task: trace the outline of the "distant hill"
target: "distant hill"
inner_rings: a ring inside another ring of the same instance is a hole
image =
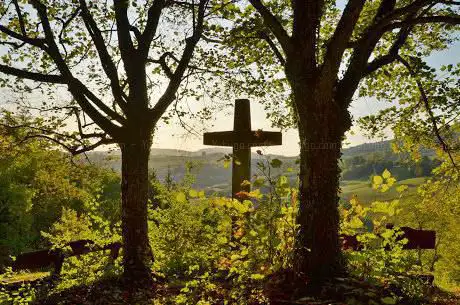
[[[352,157],[356,156],[369,154],[374,153],[388,153],[393,154],[392,148],[392,144],[393,140],[385,140],[387,141],[382,141],[371,143],[366,143],[351,147],[343,149],[343,157]],[[421,149],[421,155],[430,157],[435,155],[434,150],[425,149]]]
[[[149,166],[161,181],[169,174],[175,180],[180,181],[185,173],[185,165],[188,161],[193,163],[193,173],[196,177],[195,188],[204,189],[209,193],[215,192],[227,195],[230,193],[231,177],[231,169],[224,167],[223,157],[232,152],[231,148],[217,148],[202,149],[197,151],[190,151],[170,149],[152,149]],[[433,153],[428,151],[424,152],[425,157],[419,165],[407,161],[407,157],[392,153],[391,141],[382,141],[374,143],[367,143],[344,149],[341,163],[343,180],[349,181],[353,180],[368,181],[371,175],[380,174],[384,169],[388,169],[400,180],[430,175],[431,170],[437,163],[432,157]],[[297,162],[298,157],[275,155],[269,155],[263,156],[253,153],[251,171],[255,175],[260,174],[257,163],[276,158],[283,162],[282,168],[271,171],[273,175],[286,174],[294,181],[298,167]],[[88,153],[89,160],[100,166],[107,167],[119,172],[121,168],[120,151],[97,151]],[[288,168],[295,169],[287,172]]]
[[[390,152],[392,151],[391,144],[392,140],[388,140],[386,141],[382,141],[371,143],[366,143],[351,147],[343,149],[343,156],[346,157],[351,157],[359,155],[372,153],[379,152]]]

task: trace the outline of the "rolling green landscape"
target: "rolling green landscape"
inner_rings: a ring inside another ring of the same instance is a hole
[[[343,199],[349,199],[351,195],[356,195],[364,201],[393,199],[399,195],[393,190],[386,193],[376,193],[372,190],[371,181],[371,176],[379,174],[386,169],[392,172],[399,185],[404,184],[409,187],[409,191],[405,196],[415,192],[417,186],[423,183],[425,179],[439,163],[434,157],[434,153],[427,150],[422,153],[422,160],[417,163],[411,161],[409,157],[403,154],[392,153],[390,140],[368,144],[364,144],[344,149],[341,163],[342,171],[341,189]],[[191,172],[195,178],[193,187],[205,190],[206,194],[231,195],[231,166],[225,164],[225,156],[231,155],[231,149],[203,149],[195,152],[163,149],[154,149],[149,162],[149,167],[159,180],[164,180],[168,175],[170,179],[178,181],[183,179],[186,169],[186,164],[191,163]],[[260,155],[256,153],[252,153],[251,171],[254,178],[263,174],[258,164],[277,159],[282,162],[282,166],[272,170],[271,175],[276,176],[282,174],[288,176],[294,184],[297,178],[298,166],[298,157],[290,157],[275,155]],[[121,170],[120,155],[116,151],[112,152],[93,152],[88,154],[89,160],[99,166],[112,169],[118,172]]]

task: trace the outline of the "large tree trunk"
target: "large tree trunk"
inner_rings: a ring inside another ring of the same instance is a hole
[[[339,243],[339,225],[338,200],[340,170],[338,165],[341,155],[341,143],[344,133],[349,127],[349,115],[346,109],[341,108],[334,98],[333,90],[328,90],[314,81],[308,84],[304,83],[294,87],[294,101],[297,106],[299,135],[301,144],[300,167],[299,209],[297,219],[299,227],[294,256],[294,268],[295,274],[314,286],[342,274],[344,270],[344,264]]]
[[[134,141],[130,143],[120,144],[122,153],[122,228],[124,278],[131,281],[149,281],[151,276],[150,266],[153,261],[153,257],[148,236],[147,208],[148,198],[148,164],[151,142],[149,138],[144,141]]]

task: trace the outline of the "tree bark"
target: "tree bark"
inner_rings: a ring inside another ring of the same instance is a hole
[[[309,83],[301,82],[295,82],[294,90],[294,101],[296,105],[298,116],[298,126],[301,150],[300,156],[299,193],[299,207],[297,221],[299,226],[294,256],[294,273],[313,287],[320,285],[326,281],[344,273],[344,263],[339,242],[339,224],[338,201],[340,170],[338,162],[341,156],[341,143],[345,132],[350,126],[349,112],[345,108],[341,107],[339,102],[334,99],[334,88],[326,88],[318,81],[310,79]]]
[[[148,164],[151,142],[151,138],[147,136],[145,141],[138,140],[127,143],[120,144],[122,155],[122,230],[124,278],[130,281],[142,282],[143,281],[150,281],[151,277],[150,265],[154,262],[148,236],[147,208],[148,200]]]

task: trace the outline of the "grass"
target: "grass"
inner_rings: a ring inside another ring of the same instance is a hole
[[[351,199],[353,195],[356,195],[360,201],[364,203],[368,203],[376,200],[387,201],[400,198],[400,194],[396,191],[396,187],[402,185],[407,185],[408,188],[403,195],[401,199],[406,200],[416,195],[417,187],[425,181],[426,177],[419,177],[417,178],[412,178],[404,180],[398,181],[389,191],[382,193],[377,192],[373,190],[369,181],[359,181],[355,180],[351,181],[342,181],[341,186],[342,190],[341,197],[346,200]]]

